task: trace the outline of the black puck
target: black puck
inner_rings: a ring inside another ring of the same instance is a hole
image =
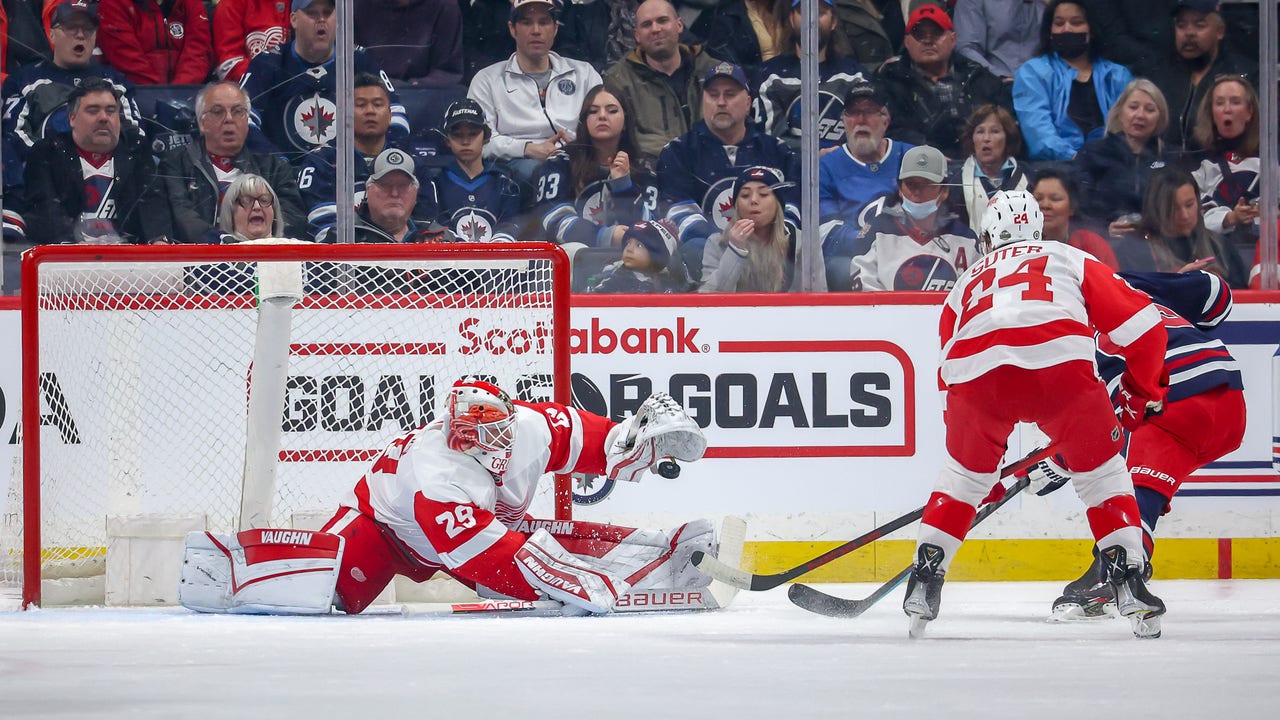
[[[672,459],[668,458],[663,460],[658,463],[657,468],[658,474],[663,477],[669,479],[674,479],[679,477],[681,472],[681,467]]]

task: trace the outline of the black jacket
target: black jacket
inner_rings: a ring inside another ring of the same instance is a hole
[[[1147,66],[1135,68],[1134,75],[1149,78],[1164,93],[1169,112],[1169,126],[1164,135],[1169,150],[1181,156],[1196,156],[1198,147],[1191,138],[1197,121],[1199,106],[1205,94],[1218,75],[1244,75],[1254,87],[1258,87],[1258,67],[1256,63],[1230,54],[1219,55],[1196,86],[1191,85],[1192,71],[1186,62],[1174,52]]]
[[[77,242],[76,231],[86,201],[84,180],[79,154],[69,132],[36,142],[31,150],[25,168],[25,213],[28,240],[37,244]],[[134,242],[146,242],[172,235],[168,209],[150,155],[131,151],[122,143],[113,154],[115,177],[113,192],[116,205],[114,224],[116,231]]]
[[[1082,193],[1081,211],[1086,216],[1107,224],[1125,214],[1141,212],[1145,193],[1152,172],[1168,163],[1168,156],[1159,146],[1159,139],[1153,137],[1137,156],[1133,153],[1120,133],[1111,133],[1084,144],[1074,160],[1080,171],[1079,175]]]
[[[961,86],[959,103],[944,104],[937,96],[935,85],[916,70],[909,55],[904,52],[882,64],[877,74],[877,81],[888,98],[891,122],[887,135],[893,139],[916,145],[931,145],[953,160],[962,157],[960,135],[964,124],[970,114],[981,105],[989,103],[998,104],[1013,113],[1011,85],[975,62],[958,54],[952,54],[950,74]]]
[[[169,151],[161,158],[158,173],[163,180],[171,209],[175,241],[182,243],[198,243],[217,223],[221,192],[202,139],[196,138],[192,143]],[[296,170],[279,156],[251,152],[246,146],[235,158],[234,165],[244,172],[260,175],[270,184],[278,197],[287,237],[309,240],[305,215],[295,178]]]

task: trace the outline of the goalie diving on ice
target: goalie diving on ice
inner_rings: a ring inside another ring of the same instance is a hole
[[[648,530],[593,523],[534,520],[525,514],[545,473],[585,472],[633,482],[669,458],[691,463],[703,457],[707,441],[697,425],[671,396],[658,392],[646,400],[635,415],[619,423],[563,404],[515,401],[499,386],[476,380],[462,380],[451,388],[442,417],[393,440],[340,503],[340,508],[319,532],[284,529],[254,529],[231,535],[196,532],[187,537],[179,594],[181,604],[194,611],[218,613],[325,614],[337,610],[351,614],[363,612],[398,573],[420,583],[441,571],[470,587],[527,603],[549,599],[563,603],[567,614],[600,613],[637,608],[637,594],[681,598],[664,609],[704,609],[724,605],[726,596],[711,598],[710,580],[688,562],[693,552],[717,552],[717,539],[709,520],[694,520],[671,530]],[[732,541],[741,546],[741,529]]]

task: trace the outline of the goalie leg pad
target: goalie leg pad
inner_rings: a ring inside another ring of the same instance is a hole
[[[553,598],[592,613],[605,613],[611,611],[619,597],[631,589],[628,582],[610,574],[604,563],[596,559],[574,556],[566,550],[544,529],[538,529],[515,554],[516,565],[529,584]]]
[[[333,534],[287,529],[255,529],[232,535],[192,532],[187,537],[179,589],[179,601],[184,607],[200,612],[242,614],[326,614],[330,612],[344,545],[343,537]]]

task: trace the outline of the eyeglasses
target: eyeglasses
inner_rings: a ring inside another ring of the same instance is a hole
[[[69,23],[66,22],[51,26],[57,28],[69,35],[83,34],[88,35],[95,33],[98,28],[92,24],[76,23]]]
[[[205,111],[204,115],[208,115],[220,120],[225,119],[228,115],[237,120],[245,119],[248,115],[249,111],[247,107],[243,106],[226,107],[222,106],[215,106]]]
[[[255,202],[265,208],[271,208],[274,201],[270,194],[261,196],[246,194],[239,195],[235,202],[240,207],[247,210],[252,208]]]

